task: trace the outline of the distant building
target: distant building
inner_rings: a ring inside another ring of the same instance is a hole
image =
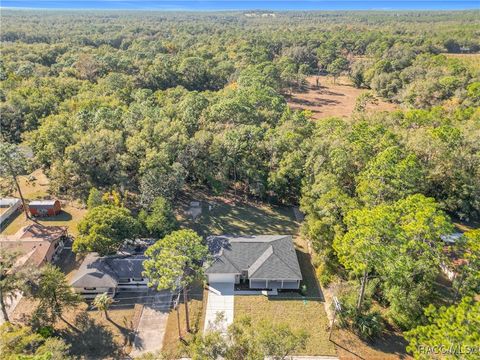
[[[50,216],[57,215],[61,210],[61,206],[60,201],[56,200],[37,200],[29,203],[28,207],[29,211],[32,216]]]
[[[0,198],[0,225],[4,224],[6,221],[22,207],[22,204],[20,199],[12,198]]]
[[[68,235],[66,227],[56,226],[44,226],[37,224],[32,224],[22,228],[15,235],[0,237],[0,248],[18,252],[22,255],[18,260],[18,265],[28,264],[37,267],[44,265],[45,263],[54,261],[58,256],[64,247],[64,241]]]
[[[71,285],[75,291],[85,298],[94,298],[97,294],[106,293],[113,297],[118,292],[146,291],[148,280],[143,277],[143,262],[146,256],[140,255],[119,255],[102,257],[95,253],[89,253],[86,257],[71,282]]]

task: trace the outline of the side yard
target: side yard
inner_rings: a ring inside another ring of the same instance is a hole
[[[77,225],[85,215],[87,211],[83,206],[75,202],[67,201],[62,201],[62,211],[56,216],[43,217],[35,219],[35,221],[46,226],[64,226],[68,227],[68,232],[75,237],[78,234],[77,229]],[[49,181],[42,170],[38,169],[27,176],[19,176],[19,182],[23,195],[26,200],[49,198]],[[14,234],[22,227],[32,223],[32,220],[27,220],[22,212],[16,212],[7,223],[0,228],[1,235],[10,235]],[[11,196],[18,197],[18,193],[14,192]]]
[[[82,303],[77,308],[69,310],[63,315],[68,324],[61,320],[57,321],[55,328],[57,332],[67,343],[71,345],[71,351],[72,355],[85,356],[86,359],[113,358],[117,358],[125,356],[130,350],[133,339],[133,333],[135,313],[141,309],[132,305],[113,304],[108,312],[108,319],[101,313],[95,310],[89,310],[86,303]],[[32,314],[36,306],[36,301],[23,298],[15,310],[12,319],[16,322],[23,322],[28,316]]]

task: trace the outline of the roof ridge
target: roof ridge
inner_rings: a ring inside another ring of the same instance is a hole
[[[282,259],[283,258],[279,256],[275,250],[275,248],[273,248],[273,251],[277,258],[295,273],[300,276],[302,276],[301,271],[300,269],[300,274],[298,274],[296,269],[294,269]],[[293,238],[291,243],[294,253],[295,251],[295,256],[297,256],[296,253],[296,251],[293,245]],[[290,235],[288,235],[280,239],[276,240],[275,241],[275,242],[281,240],[285,239],[286,237],[290,237]]]
[[[255,273],[271,256],[274,252],[273,246],[270,243],[269,245],[265,250],[250,266],[248,270],[248,273],[249,277]]]

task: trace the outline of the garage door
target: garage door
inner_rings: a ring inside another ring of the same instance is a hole
[[[235,274],[209,274],[208,277],[209,283],[215,283],[213,282],[220,283],[234,283],[235,281]]]

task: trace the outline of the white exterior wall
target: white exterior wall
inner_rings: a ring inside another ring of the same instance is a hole
[[[12,204],[5,212],[0,215],[0,224],[2,224],[13,214],[19,209],[21,208],[21,201],[18,199],[12,199]]]
[[[235,283],[236,281],[236,274],[229,274],[220,273],[216,274],[208,274],[208,282],[210,283],[214,282],[221,283]]]

